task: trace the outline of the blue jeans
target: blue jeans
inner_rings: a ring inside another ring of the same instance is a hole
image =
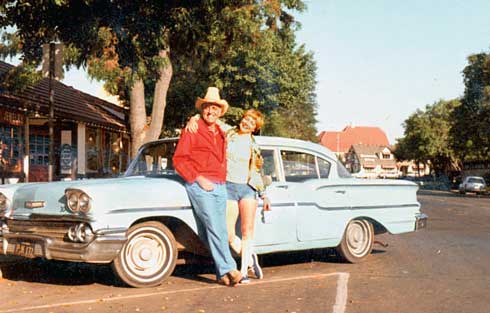
[[[227,196],[225,184],[214,184],[214,190],[208,192],[202,189],[198,183],[196,182],[190,184],[186,183],[185,187],[192,205],[195,214],[197,218],[197,222],[201,224],[199,234],[209,248],[215,264],[218,279],[237,267],[236,263],[231,254],[228,242],[228,236],[226,220],[226,204]]]

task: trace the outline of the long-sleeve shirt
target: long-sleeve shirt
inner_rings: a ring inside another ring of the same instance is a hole
[[[202,176],[216,183],[224,183],[226,180],[226,170],[227,166],[226,159],[226,149],[225,134],[217,124],[216,127],[216,132],[211,131],[201,117],[198,122],[198,131],[194,134],[187,131],[183,131],[175,152],[173,158],[173,163],[176,170],[179,174],[186,182],[191,183],[195,181],[198,176]]]

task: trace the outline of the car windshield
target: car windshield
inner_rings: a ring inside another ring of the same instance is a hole
[[[484,182],[483,178],[469,178],[468,181],[468,183],[475,183],[484,184]]]
[[[131,162],[124,176],[160,176],[177,175],[174,169],[172,159],[177,143],[177,139],[173,140],[153,142],[144,146],[135,159]]]

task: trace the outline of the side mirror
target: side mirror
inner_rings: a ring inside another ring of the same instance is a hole
[[[272,184],[272,179],[271,175],[264,175],[263,178],[263,182],[266,187]]]

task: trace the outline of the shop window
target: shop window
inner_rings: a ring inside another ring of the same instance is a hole
[[[96,129],[87,127],[86,130],[86,169],[88,173],[93,173],[97,172],[100,167],[99,164],[99,150],[100,144],[99,131]]]
[[[112,175],[112,176],[117,175],[125,170],[124,157],[124,147],[122,139],[118,133],[105,132],[104,139],[104,173]]]
[[[39,135],[31,135],[29,139],[30,160],[30,164],[35,165],[49,165],[49,142],[50,144],[49,136]]]
[[[20,127],[10,126],[6,126],[0,125],[0,146],[1,156],[0,154],[2,170],[8,172],[13,173],[13,172],[17,173],[21,171],[22,167],[23,149],[23,141],[21,129]]]

